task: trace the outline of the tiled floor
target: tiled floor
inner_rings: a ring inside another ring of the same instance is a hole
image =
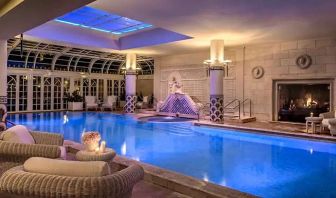
[[[140,182],[134,186],[132,196],[132,198],[190,198],[190,197],[177,193],[153,184],[143,181]],[[20,196],[5,194],[0,193],[0,197],[3,198],[20,198]]]
[[[149,183],[145,181],[140,181],[133,189],[133,193],[132,198],[189,198],[189,197],[176,192],[174,192],[165,188]]]

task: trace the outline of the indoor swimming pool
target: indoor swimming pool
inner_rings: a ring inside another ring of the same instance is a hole
[[[64,135],[65,139],[80,141],[82,131],[99,131],[109,147],[115,149],[118,154],[137,160],[197,178],[241,191],[264,197],[336,197],[336,144],[325,142],[283,136],[269,135],[230,129],[223,129],[195,126],[190,122],[166,122],[160,123],[139,121],[132,116],[98,112],[51,112],[49,113],[15,114],[9,116],[9,120],[17,124],[27,125],[30,129],[44,131],[60,133]]]

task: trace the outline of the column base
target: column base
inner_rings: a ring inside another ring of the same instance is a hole
[[[137,98],[137,96],[135,95],[126,95],[126,104],[124,108],[124,112],[127,113],[134,113],[135,111],[136,104]]]
[[[224,111],[223,104],[224,99],[223,95],[210,95],[210,120],[213,122],[220,122],[224,120]]]

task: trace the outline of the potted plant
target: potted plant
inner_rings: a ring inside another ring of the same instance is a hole
[[[68,105],[68,110],[75,111],[79,111],[83,110],[83,97],[79,95],[79,91],[77,90],[72,93],[72,94],[67,97]]]

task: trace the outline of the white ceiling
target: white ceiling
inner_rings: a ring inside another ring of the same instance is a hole
[[[69,0],[57,0],[59,1],[51,0],[9,0],[11,1],[0,0],[0,39],[9,39],[26,31],[31,29],[59,16],[69,12],[70,11],[79,8],[86,4],[93,2],[95,0],[72,0],[70,5]]]
[[[167,29],[193,37],[194,39],[168,44],[140,49],[138,51],[147,51],[150,53],[177,53],[208,48],[211,39],[224,39],[227,45],[239,45],[301,39],[320,37],[336,36],[336,20],[335,16],[336,6],[336,0],[324,0],[320,1],[316,0],[135,0],[99,0],[91,4],[95,7],[147,22]]]
[[[90,6],[141,21],[189,36],[194,37],[192,39],[166,44],[123,51],[126,52],[130,51],[149,55],[182,53],[207,49],[211,39],[224,39],[227,46],[236,46],[246,44],[266,43],[279,41],[325,37],[332,37],[336,35],[336,20],[334,15],[336,8],[336,0],[112,0],[99,0],[90,4]],[[81,34],[80,30],[75,30],[74,34]]]

